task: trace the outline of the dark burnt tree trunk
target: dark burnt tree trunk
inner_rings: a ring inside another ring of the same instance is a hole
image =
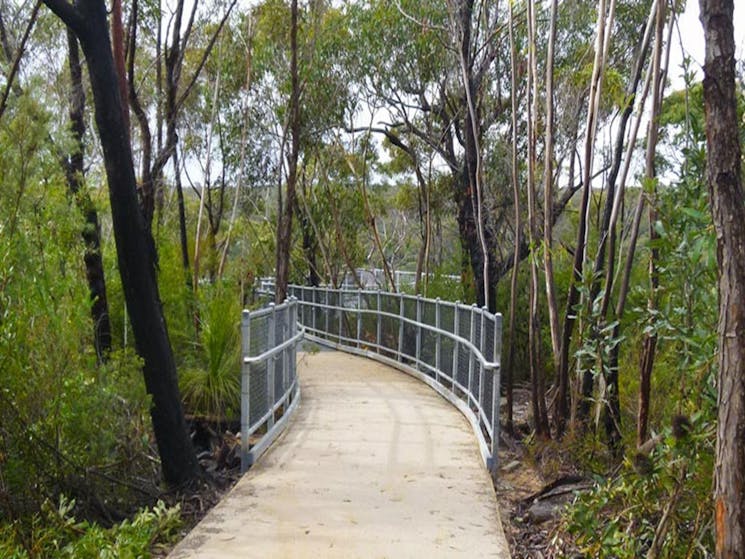
[[[127,95],[136,119],[140,133],[141,161],[140,182],[139,186],[140,202],[145,218],[146,224],[150,227],[154,213],[154,199],[153,180],[151,169],[153,151],[152,140],[147,114],[141,104],[135,86],[135,65],[137,42],[137,32],[139,16],[139,5],[138,0],[132,0],[128,26],[127,53]],[[157,70],[161,67],[159,55],[158,57]],[[156,82],[160,84],[160,77]],[[161,98],[158,93],[157,98]]]
[[[100,242],[100,228],[97,212],[86,190],[82,189],[84,174],[84,160],[83,143],[85,131],[84,111],[85,99],[82,77],[82,71],[77,40],[73,32],[68,27],[67,34],[69,56],[68,61],[71,79],[70,104],[70,125],[74,143],[73,151],[65,162],[66,178],[69,190],[85,218],[85,225],[82,234],[85,246],[84,261],[91,300],[91,311],[94,327],[94,346],[99,362],[104,361],[111,348],[111,331],[104,270]]]
[[[292,0],[291,13],[290,45],[291,55],[290,67],[291,91],[289,106],[290,117],[289,128],[291,139],[288,157],[288,172],[284,205],[280,205],[278,216],[277,233],[276,271],[276,301],[282,303],[287,296],[287,288],[289,280],[289,273],[292,231],[292,219],[296,201],[296,193],[297,173],[300,145],[300,110],[299,105],[300,87],[298,71],[298,47],[297,42],[298,20],[298,5],[297,0]]]
[[[122,115],[122,105],[108,31],[106,7],[104,0],[77,0],[73,5],[64,0],[45,0],[45,4],[74,31],[79,40],[86,58],[95,108],[95,117],[104,157],[120,275],[138,353],[144,359],[143,371],[147,392],[152,395],[151,416],[165,481],[171,485],[180,485],[199,479],[201,472],[186,427],[177,381],[176,367],[163,314],[156,280],[153,243],[138,203],[130,139]]]
[[[745,397],[745,195],[743,191],[737,108],[735,92],[735,47],[733,33],[733,0],[700,0],[700,10],[706,44],[703,82],[707,143],[707,174],[713,219],[717,236],[719,307],[719,345],[718,420],[714,486],[716,541],[716,558],[741,558],[745,549]]]

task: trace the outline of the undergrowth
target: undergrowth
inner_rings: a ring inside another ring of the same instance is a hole
[[[161,501],[151,508],[143,509],[132,518],[108,528],[103,527],[95,522],[79,521],[73,516],[75,501],[61,497],[56,505],[49,500],[43,504],[40,511],[27,520],[0,525],[0,557],[11,559],[60,558],[90,559],[136,559],[152,557],[153,552],[175,540],[181,525],[180,509],[178,505],[170,508]]]
[[[618,474],[610,478],[598,476],[594,487],[588,492],[579,495],[567,510],[564,527],[578,549],[588,557],[630,559],[639,557],[680,558],[708,557],[713,545],[712,507],[710,490],[713,465],[714,423],[698,413],[689,421],[681,416],[676,417],[672,425],[654,439],[657,444],[649,453],[637,451],[633,456],[625,459]],[[557,544],[562,535],[557,535],[553,543]]]

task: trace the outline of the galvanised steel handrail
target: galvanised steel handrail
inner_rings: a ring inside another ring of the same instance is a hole
[[[355,289],[360,281],[365,289],[385,289],[390,288],[388,276],[382,268],[355,268],[354,273],[348,272],[344,275],[340,288],[345,289]],[[394,285],[396,292],[405,289],[414,289],[417,275],[416,271],[403,270],[392,270]],[[260,296],[273,296],[275,292],[275,276],[265,276],[256,278],[255,285],[255,293]],[[451,281],[460,282],[460,276],[451,274],[445,274],[438,277]],[[437,275],[431,272],[423,275],[433,279]]]
[[[298,301],[299,309],[298,320],[306,330],[306,338],[331,347],[377,360],[401,369],[428,384],[461,411],[471,424],[478,440],[483,460],[489,470],[496,471],[499,433],[500,371],[502,317],[483,308],[412,296],[378,291],[320,288],[291,285],[289,291]]]
[[[243,310],[241,325],[242,365],[241,384],[241,471],[247,470],[270,445],[286,426],[300,399],[300,388],[297,380],[296,359],[296,348],[305,335],[305,329],[299,326],[297,320],[297,301],[290,299],[280,305],[271,304],[267,307],[256,311]],[[262,434],[251,444],[250,438],[258,433]]]

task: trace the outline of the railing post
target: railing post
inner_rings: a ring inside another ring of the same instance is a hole
[[[494,324],[495,334],[493,354],[493,361],[501,363],[502,337],[502,315],[498,313],[494,315]]]
[[[305,298],[306,286],[299,286],[299,297],[293,297],[300,300],[301,304],[300,313],[300,321],[305,324],[306,313],[305,302]]]
[[[318,311],[317,306],[317,300],[316,294],[317,290],[315,286],[310,286],[311,294],[311,303],[310,307],[311,317],[311,326],[313,330],[313,334],[317,335],[315,330],[316,328],[316,315]]]
[[[440,383],[441,357],[441,335],[439,331],[441,327],[441,310],[440,305],[441,301],[439,297],[435,300],[435,328],[437,329],[435,349],[435,379],[438,384]]]
[[[362,300],[361,291],[358,287],[357,294],[357,331],[356,335],[357,343],[357,347],[361,349],[362,322],[362,317],[361,310]]]
[[[500,377],[501,369],[501,342],[502,318],[500,314],[494,315],[494,330],[493,347],[494,351],[492,361],[499,364],[492,370],[492,412],[491,416],[492,424],[492,473],[497,472],[498,462],[499,430],[500,423],[499,420],[499,411],[501,395]]]
[[[381,293],[379,288],[376,293],[377,307],[377,311],[376,315],[377,319],[376,332],[376,341],[377,351],[379,355],[381,352],[381,314],[380,316],[381,308]]]
[[[285,300],[285,309],[283,313],[285,319],[282,325],[282,337],[279,343],[282,343],[291,337],[291,329],[292,309],[294,305],[294,297],[290,296]],[[282,365],[282,386],[281,395],[283,395],[286,391],[288,381],[291,352],[291,348],[287,348],[281,353]]]
[[[275,383],[276,365],[274,357],[267,360],[267,412],[273,408],[275,401]],[[267,348],[273,348],[276,344],[276,304],[270,303],[271,312],[268,316],[268,337]],[[274,413],[269,415],[268,424],[269,430],[274,424]]]
[[[327,339],[329,338],[329,315],[330,311],[329,306],[329,288],[330,287],[326,286],[325,293],[325,305],[324,309],[325,313],[325,328],[324,333]]]
[[[489,307],[484,306],[481,310],[480,325],[480,332],[479,349],[484,357],[486,358],[485,345],[485,317]],[[478,402],[482,409],[484,408],[484,371],[485,371],[483,363],[480,360],[479,365],[479,387]]]
[[[421,295],[418,294],[416,300],[416,319],[417,323],[416,342],[415,357],[416,365],[417,369],[421,370],[420,366],[421,354],[422,330],[421,332],[422,309],[422,302]]]
[[[453,363],[451,379],[452,378],[452,388],[454,392],[455,384],[457,382],[458,364],[459,343],[457,339],[459,336],[459,324],[460,320],[459,315],[459,310],[460,302],[456,301],[454,305],[454,322],[453,333],[456,338],[454,341],[453,350]]]
[[[296,377],[297,346],[294,342],[289,349],[289,376],[285,382],[284,391],[287,391],[288,387]],[[297,334],[298,327],[297,318],[298,303],[297,300],[294,296],[291,301],[289,321],[290,319],[288,336],[291,338]]]
[[[241,323],[241,472],[245,472],[248,468],[249,442],[248,432],[250,425],[250,365],[245,362],[245,357],[249,357],[250,347],[250,312],[243,309]]]
[[[337,341],[340,346],[342,342],[343,317],[345,307],[344,300],[344,293],[346,289],[344,286],[341,290],[337,290],[336,295],[336,306],[338,310],[338,320]]]
[[[474,364],[475,354],[471,351],[469,351],[468,376],[468,385],[467,389],[468,393],[468,398],[467,403],[470,408],[470,399],[473,398],[473,386]],[[471,305],[470,312],[469,341],[474,345],[474,341],[475,313],[477,309],[476,303]]]
[[[398,292],[399,302],[399,329],[398,352],[397,359],[400,363],[402,360],[403,342],[404,334],[404,314],[405,310],[404,305],[404,298],[402,294]]]

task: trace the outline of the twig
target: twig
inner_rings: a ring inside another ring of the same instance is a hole
[[[7,106],[7,101],[16,76],[19,70],[20,65],[20,61],[24,53],[26,44],[29,38],[30,34],[37,19],[39,10],[41,5],[41,0],[37,0],[33,9],[20,44],[16,52],[10,72],[8,76],[6,85],[0,104],[0,119],[2,118]]]

